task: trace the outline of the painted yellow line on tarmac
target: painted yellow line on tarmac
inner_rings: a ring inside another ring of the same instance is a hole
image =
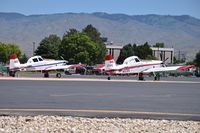
[[[141,81],[137,80],[133,80],[117,79],[113,79],[109,80],[105,79],[87,78],[50,78],[34,77],[0,77],[0,80],[27,80],[44,81],[89,81],[93,82],[91,81],[100,82],[126,82],[130,83],[134,82],[139,83],[174,83],[178,84],[176,83],[185,84],[200,84],[200,80],[199,82],[195,81],[161,81],[147,80]]]
[[[196,116],[200,117],[200,113],[177,113],[161,112],[147,112],[131,111],[115,110],[95,110],[85,109],[81,110],[77,109],[78,110],[74,109],[11,109],[7,108],[9,109],[0,109],[0,112],[70,112],[87,113],[111,113],[120,114],[137,115],[157,115],[174,116]]]

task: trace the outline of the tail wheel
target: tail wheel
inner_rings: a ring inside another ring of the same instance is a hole
[[[57,73],[56,76],[57,78],[61,78],[61,73]]]
[[[13,71],[9,71],[9,76],[15,77],[15,73],[17,72]]]

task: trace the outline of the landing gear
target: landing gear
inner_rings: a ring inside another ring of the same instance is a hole
[[[57,73],[56,76],[57,78],[61,78],[61,73]]]
[[[13,71],[9,71],[9,76],[15,77],[15,73],[17,72]]]
[[[47,78],[49,77],[49,75],[48,71],[45,71],[44,73],[44,77]]]
[[[160,74],[158,73],[154,73],[154,81],[159,81],[160,79]]]
[[[43,71],[44,75],[44,78],[49,78],[49,74],[48,71]],[[56,76],[57,78],[61,78],[61,73],[57,73]]]
[[[109,75],[107,79],[110,80],[111,78]]]
[[[139,73],[138,81],[139,80],[141,81],[144,80],[144,78],[143,73]]]

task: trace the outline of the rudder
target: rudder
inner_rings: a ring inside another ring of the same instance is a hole
[[[109,70],[115,68],[116,66],[116,64],[113,58],[112,59],[112,55],[106,55],[105,58],[105,70]]]
[[[12,54],[8,57],[10,58],[10,62],[9,67],[10,71],[16,71],[14,70],[20,66],[20,63],[16,55],[17,54]]]

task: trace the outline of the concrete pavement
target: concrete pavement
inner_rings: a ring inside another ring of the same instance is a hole
[[[53,114],[82,116],[117,117],[132,117],[136,118],[141,117],[150,118],[187,119],[200,120],[200,82],[194,81],[189,81],[185,82],[179,81],[169,81],[171,82],[163,81],[159,82],[151,81],[146,82],[133,80],[113,80],[109,81],[105,79],[61,79],[29,78],[25,79],[21,78],[0,78],[0,114],[11,114],[15,113],[22,114]]]

